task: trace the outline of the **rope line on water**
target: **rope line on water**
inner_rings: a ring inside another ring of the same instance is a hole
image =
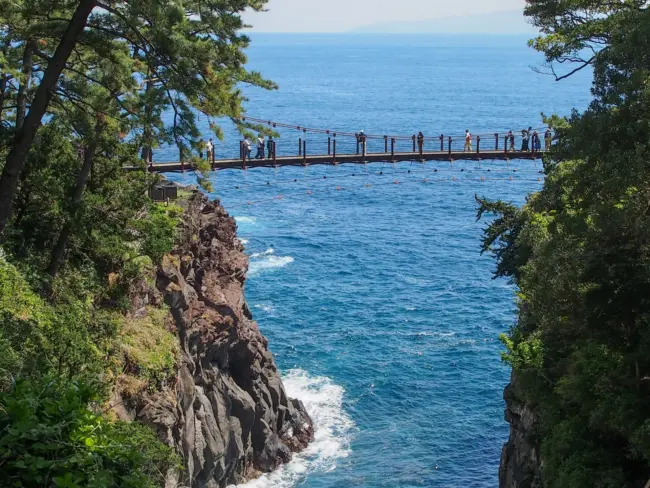
[[[298,184],[315,181],[332,180],[347,178],[355,178],[387,176],[389,174],[383,171],[370,171],[365,167],[365,171],[361,172],[336,174],[330,174],[328,166],[328,174],[305,178],[295,178],[279,180],[268,180],[264,182],[241,185],[235,185],[235,190],[240,190],[242,185],[248,189],[252,189],[276,186]],[[391,175],[402,175],[432,173],[440,174],[443,173],[501,173],[524,174],[543,174],[543,171],[514,168],[510,169],[475,168],[467,169],[447,169],[441,168],[427,169],[421,168],[395,171],[395,166],[402,163],[385,163],[391,164],[392,168]]]

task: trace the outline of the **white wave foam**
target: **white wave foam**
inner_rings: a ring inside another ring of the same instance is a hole
[[[275,311],[274,307],[272,305],[266,304],[258,304],[254,305],[255,310],[256,309],[260,309],[265,312],[267,313],[271,313]]]
[[[239,224],[256,224],[257,220],[256,217],[244,216],[238,216],[234,217],[235,221]]]
[[[273,255],[275,251],[274,250],[273,248],[270,248],[265,251],[260,253],[255,253],[250,256],[251,259],[254,259],[259,258],[264,256]]]
[[[244,245],[248,244],[250,242],[246,239],[239,239],[241,244]]]
[[[290,463],[269,474],[239,486],[247,488],[290,488],[296,486],[307,477],[309,473],[316,471],[327,472],[334,470],[338,459],[347,457],[350,452],[350,443],[354,424],[342,408],[344,389],[325,377],[313,377],[303,370],[291,370],[282,378],[288,396],[302,401],[314,422],[315,430],[315,440],[304,452],[295,455]]]
[[[264,271],[284,267],[294,262],[294,258],[290,256],[285,256],[263,255],[265,256],[260,256],[262,259],[251,260],[249,266],[248,277],[255,276]]]

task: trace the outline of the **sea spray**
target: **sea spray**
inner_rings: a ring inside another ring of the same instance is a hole
[[[239,486],[247,488],[290,488],[296,486],[311,472],[328,472],[336,469],[337,461],[348,456],[350,452],[350,443],[354,428],[354,424],[343,408],[344,389],[327,377],[313,376],[302,370],[296,369],[287,372],[282,378],[288,396],[302,401],[314,423],[315,431],[315,440],[304,452],[294,455],[292,461],[273,472]]]

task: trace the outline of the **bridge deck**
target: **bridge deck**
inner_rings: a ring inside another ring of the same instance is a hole
[[[346,163],[358,164],[371,163],[385,163],[415,161],[422,162],[426,161],[485,160],[499,160],[522,159],[532,160],[541,158],[543,152],[524,152],[520,151],[506,152],[502,150],[496,151],[464,152],[460,151],[426,152],[421,153],[415,152],[384,153],[354,154],[318,155],[279,157],[272,159],[251,159],[244,162],[240,159],[229,159],[215,160],[212,165],[213,170],[250,168],[263,167],[318,165],[328,165]],[[150,163],[150,171],[159,173],[180,171],[193,169],[189,164],[178,162]]]

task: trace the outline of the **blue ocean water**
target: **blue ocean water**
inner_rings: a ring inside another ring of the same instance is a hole
[[[501,447],[509,435],[503,416],[502,388],[508,383],[509,369],[501,363],[498,336],[515,322],[514,289],[505,281],[492,279],[493,260],[478,253],[483,222],[476,222],[475,194],[523,204],[528,193],[542,187],[539,161],[449,163],[412,163],[222,171],[212,176],[214,194],[238,221],[239,234],[251,258],[246,295],[275,356],[289,393],[302,399],[317,423],[316,442],[281,471],[246,484],[250,487],[496,487]],[[272,120],[340,130],[409,134],[421,130],[428,134],[492,131],[541,126],[540,112],[569,114],[573,107],[585,108],[590,98],[588,72],[558,84],[530,68],[543,62],[522,37],[255,35],[249,52],[250,66],[277,82],[281,89],[271,92],[246,87],[248,114]],[[217,146],[218,155],[237,150],[239,137],[226,125],[226,142]],[[295,145],[298,133],[285,134],[278,144]],[[167,175],[172,180],[192,183],[193,174]],[[173,149],[159,150],[160,159],[175,159]]]

